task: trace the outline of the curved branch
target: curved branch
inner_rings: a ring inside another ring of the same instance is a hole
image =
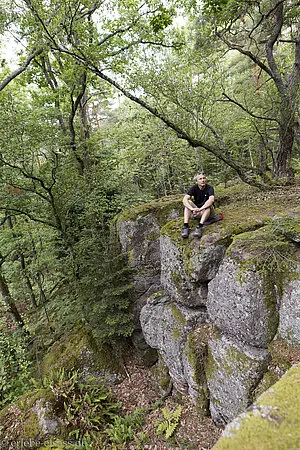
[[[35,57],[39,55],[43,52],[42,48],[38,49],[33,49],[29,55],[25,60],[23,64],[19,68],[12,72],[7,76],[5,80],[3,80],[0,84],[0,91],[2,91],[9,83],[26,70],[26,69],[30,64]]]
[[[268,66],[267,66],[257,57],[250,51],[244,50],[242,46],[235,44],[231,42],[223,36],[220,32],[216,31],[216,36],[220,39],[232,50],[236,50],[242,54],[248,57],[263,70],[273,79],[274,79],[274,75],[273,73]]]
[[[59,231],[61,231],[59,227],[55,224],[42,219],[37,218],[35,217],[31,214],[25,211],[21,210],[17,208],[7,207],[1,207],[0,205],[0,211],[11,212],[15,214],[22,215],[26,216],[27,217],[34,222],[36,222],[44,224],[49,226]]]
[[[274,118],[267,117],[261,116],[255,114],[250,111],[240,103],[230,97],[225,93],[223,91],[222,95],[226,98],[228,99],[228,101],[236,105],[252,117],[255,118],[270,121],[274,121],[278,123],[278,120]]]

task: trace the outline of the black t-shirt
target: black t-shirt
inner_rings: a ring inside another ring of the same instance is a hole
[[[192,197],[193,197],[193,201],[197,207],[201,207],[207,201],[209,197],[214,195],[214,188],[207,184],[203,190],[200,189],[198,185],[195,185],[186,193]]]

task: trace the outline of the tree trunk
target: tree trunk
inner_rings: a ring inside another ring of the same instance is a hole
[[[273,171],[275,178],[280,178],[291,177],[290,162],[295,136],[294,118],[294,114],[290,110],[283,101],[280,124],[279,129],[279,142],[278,149],[275,156]]]
[[[2,297],[7,307],[7,311],[11,314],[14,320],[19,328],[23,328],[24,326],[24,322],[15,304],[15,303],[10,294],[8,285],[3,275],[0,272],[0,294]]]
[[[26,285],[28,289],[30,295],[31,303],[34,309],[38,307],[36,299],[31,282],[29,277],[26,272],[25,261],[24,255],[21,253],[19,253],[19,257],[23,275],[25,280]]]

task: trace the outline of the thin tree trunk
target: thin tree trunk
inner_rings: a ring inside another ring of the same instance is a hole
[[[19,253],[19,257],[23,275],[25,280],[26,285],[28,289],[30,296],[31,303],[34,308],[37,308],[37,303],[33,289],[30,279],[26,273],[25,260],[24,255],[21,253]]]
[[[7,311],[13,318],[19,328],[23,328],[24,326],[24,322],[15,304],[15,303],[10,294],[8,285],[3,274],[0,271],[0,294],[2,297],[7,307]]]

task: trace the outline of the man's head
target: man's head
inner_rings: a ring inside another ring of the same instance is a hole
[[[201,190],[202,189],[206,186],[206,175],[203,173],[199,173],[195,176],[195,180]]]

